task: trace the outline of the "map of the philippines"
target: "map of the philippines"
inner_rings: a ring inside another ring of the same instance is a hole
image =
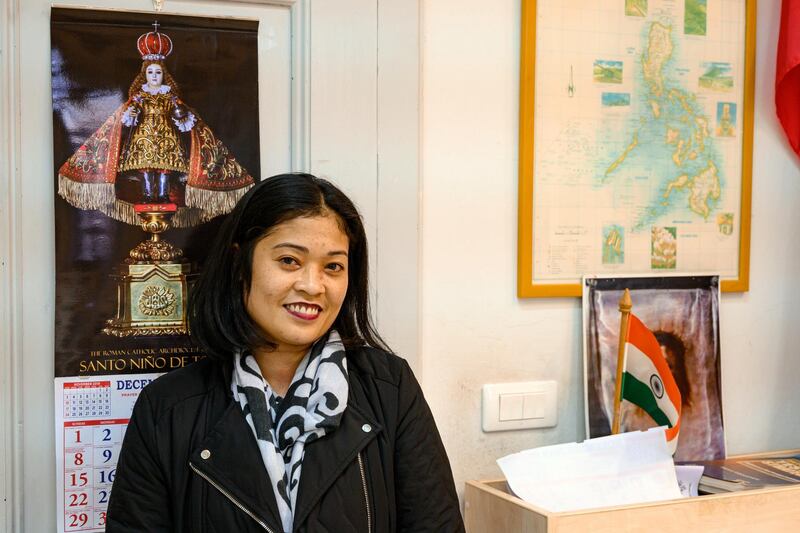
[[[715,137],[736,137],[736,102],[716,102],[716,122],[712,122],[685,81],[674,75],[679,63],[674,20],[663,16],[645,23],[641,56],[634,68],[634,103],[638,116],[630,130],[627,144],[609,158],[602,158],[598,163],[601,184],[606,185],[615,179],[630,161],[639,157],[638,170],[646,160],[650,167],[646,177],[654,185],[646,208],[637,213],[631,230],[635,232],[651,230],[650,269],[675,269],[677,265],[677,226],[657,225],[657,221],[673,215],[679,218],[716,222],[721,235],[730,236],[734,213],[715,213],[720,203],[724,188],[721,156],[715,146]],[[701,74],[697,80],[697,88],[718,93],[733,92],[733,79],[731,63],[719,61],[706,61],[699,65]],[[705,36],[707,17],[705,0],[685,0],[683,35]],[[594,81],[598,83],[622,83],[623,63],[606,60],[594,60]],[[630,99],[626,93],[603,92],[601,98],[603,108],[629,105]],[[626,16],[647,17],[647,0],[625,0]],[[602,263],[608,265],[622,262],[623,253],[610,253],[608,234],[604,230]]]
[[[651,205],[636,222],[636,229],[642,229],[669,210],[675,208],[674,198],[680,190],[688,193],[680,196],[692,213],[708,219],[721,195],[720,175],[718,157],[713,148],[713,139],[709,139],[709,121],[696,101],[696,96],[683,87],[670,83],[665,72],[675,50],[672,35],[672,26],[664,22],[651,22],[647,34],[647,44],[642,55],[640,67],[644,90],[638,104],[645,104],[646,111],[641,115],[637,128],[631,133],[630,142],[611,163],[603,166],[602,181],[612,180],[615,174],[628,160],[641,152],[653,166],[652,178],[661,182],[657,196],[651,200]]]
[[[553,282],[578,278],[587,273],[642,273],[650,271],[713,272],[730,277],[738,272],[743,137],[742,133],[745,14],[744,5],[716,0],[538,0],[537,7],[536,121],[535,125],[533,278]]]

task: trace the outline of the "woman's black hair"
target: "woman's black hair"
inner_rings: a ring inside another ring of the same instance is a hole
[[[351,200],[340,190],[328,181],[309,174],[297,173],[276,175],[257,183],[239,202],[222,225],[207,258],[200,278],[191,291],[188,306],[188,319],[192,339],[209,356],[225,360],[238,351],[259,347],[274,346],[252,320],[246,310],[244,296],[251,283],[253,253],[256,245],[271,228],[290,219],[334,213],[339,219],[339,223],[349,240],[348,263],[348,289],[340,311],[332,326],[338,331],[346,348],[367,345],[391,351],[374,328],[370,315],[368,291],[368,257],[366,236],[360,215]]]

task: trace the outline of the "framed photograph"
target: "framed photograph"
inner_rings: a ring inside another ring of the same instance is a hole
[[[519,143],[518,297],[580,296],[583,275],[628,276],[697,273],[720,274],[722,291],[748,291],[749,261],[756,2],[752,0],[522,0]]]
[[[625,289],[629,289],[632,302],[631,314],[637,317],[641,324],[652,332],[680,392],[680,427],[675,454],[675,461],[692,461],[724,459],[726,455],[721,388],[721,355],[719,329],[719,276],[666,276],[662,277],[586,277],[583,283],[583,335],[586,438],[595,438],[611,434],[621,317],[619,303]],[[620,407],[620,432],[642,430],[660,425],[643,408],[628,400],[622,400]],[[648,386],[659,392],[651,378]]]

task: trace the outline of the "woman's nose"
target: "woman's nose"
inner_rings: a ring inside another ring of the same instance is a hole
[[[295,288],[310,295],[316,295],[324,292],[323,272],[320,268],[309,266],[301,270],[300,275],[295,285]]]

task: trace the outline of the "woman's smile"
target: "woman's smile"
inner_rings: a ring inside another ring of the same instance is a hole
[[[321,307],[315,304],[294,303],[292,304],[288,304],[284,306],[290,314],[304,320],[315,320],[319,315],[321,311]]]

